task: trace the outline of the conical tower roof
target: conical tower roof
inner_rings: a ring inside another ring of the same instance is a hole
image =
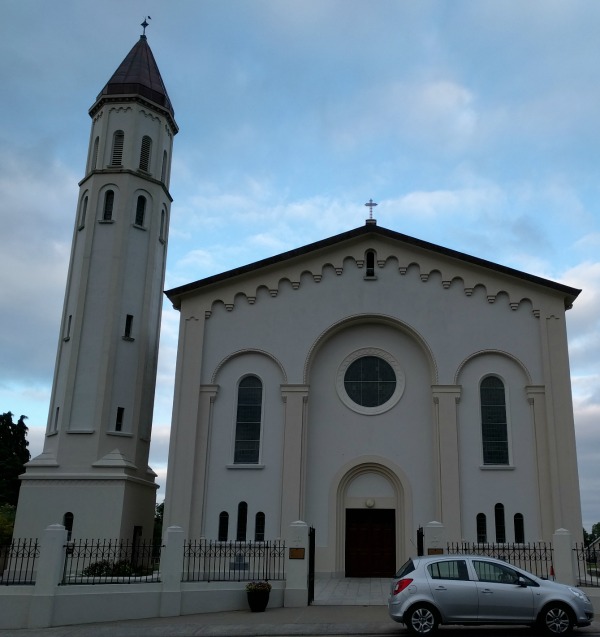
[[[174,121],[174,111],[155,59],[149,46],[145,35],[141,35],[139,40],[133,47],[99,94],[95,103],[90,111],[91,115],[103,101],[117,95],[135,95],[151,101],[166,110]]]

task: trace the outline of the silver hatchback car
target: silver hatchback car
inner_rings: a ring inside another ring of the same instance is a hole
[[[440,624],[506,624],[535,626],[548,635],[567,635],[575,627],[589,626],[593,618],[593,609],[589,598],[579,589],[543,579],[497,559],[474,555],[438,555],[410,559],[396,572],[387,606],[391,618],[404,624],[411,633],[419,635],[432,635]]]

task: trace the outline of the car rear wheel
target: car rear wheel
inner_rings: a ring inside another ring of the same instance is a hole
[[[426,604],[417,604],[409,609],[406,614],[405,623],[409,632],[415,635],[433,635],[437,630],[439,622],[437,615],[433,608]]]
[[[540,614],[539,621],[539,626],[545,635],[567,635],[572,632],[574,622],[571,610],[564,605],[559,603],[554,603],[545,607]]]

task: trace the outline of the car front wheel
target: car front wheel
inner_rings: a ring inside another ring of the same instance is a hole
[[[569,635],[572,631],[574,622],[571,611],[565,605],[558,603],[547,605],[542,611],[539,618],[539,626],[546,635]]]
[[[406,615],[405,622],[407,628],[413,635],[433,635],[437,630],[439,622],[436,613],[429,605],[423,604],[418,604],[409,609]]]

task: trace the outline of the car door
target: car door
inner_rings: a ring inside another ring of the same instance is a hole
[[[501,564],[483,559],[473,559],[473,566],[478,578],[476,583],[479,606],[478,620],[482,622],[496,622],[527,623],[534,620],[534,601],[532,589],[519,579],[519,573],[507,565]]]
[[[445,559],[430,563],[426,570],[433,599],[445,622],[476,621],[478,614],[478,594],[475,582],[469,579],[466,559]]]

